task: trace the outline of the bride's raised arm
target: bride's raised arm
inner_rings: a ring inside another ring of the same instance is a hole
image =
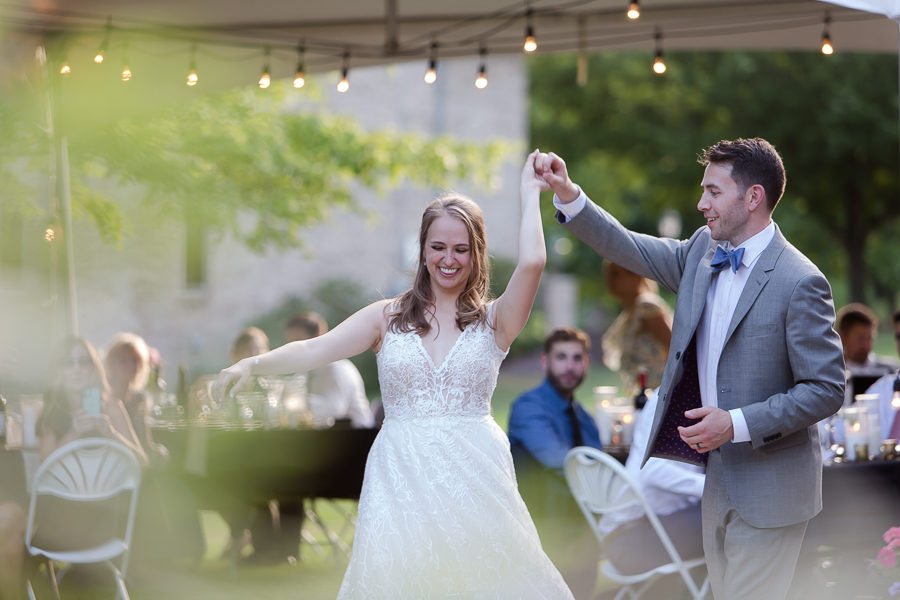
[[[550,189],[543,178],[535,172],[534,163],[538,149],[527,156],[521,175],[520,201],[521,209],[517,265],[503,294],[495,302],[495,338],[499,347],[505,350],[522,330],[528,320],[539,286],[542,273],[546,263],[546,252],[541,219],[539,199],[540,192]]]
[[[384,312],[391,300],[380,300],[361,309],[324,334],[310,339],[288,343],[269,352],[241,360],[220,372],[212,386],[213,397],[220,398],[230,389],[232,393],[242,388],[249,378],[256,375],[273,375],[306,372],[338,360],[359,354],[370,348],[374,349],[380,344],[385,322]]]

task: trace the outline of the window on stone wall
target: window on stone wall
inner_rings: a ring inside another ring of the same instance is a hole
[[[205,225],[200,217],[191,211],[186,211],[185,265],[185,284],[188,289],[195,289],[205,286],[207,279],[207,234]]]

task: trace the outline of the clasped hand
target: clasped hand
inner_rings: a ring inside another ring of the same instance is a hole
[[[701,453],[716,449],[732,439],[734,435],[733,426],[730,413],[717,407],[705,406],[684,412],[685,416],[690,419],[700,419],[699,422],[687,427],[678,427],[678,431],[681,438],[687,445]]]

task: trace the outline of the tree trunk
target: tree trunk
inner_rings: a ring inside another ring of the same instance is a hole
[[[851,301],[865,303],[865,284],[866,280],[865,251],[866,238],[868,233],[863,225],[862,217],[860,213],[861,201],[856,193],[847,193],[845,206],[846,212],[845,247],[847,254],[849,292]]]

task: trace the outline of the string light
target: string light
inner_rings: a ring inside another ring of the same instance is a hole
[[[576,71],[576,83],[580,88],[586,85],[588,77],[588,60],[586,48],[586,24],[585,19],[580,19],[578,23],[578,47]]]
[[[46,242],[51,243],[55,240],[56,234],[54,229],[52,226],[48,226],[45,230],[44,234],[44,238]]]
[[[343,56],[342,76],[338,83],[336,87],[337,92],[341,93],[345,93],[350,89],[350,84],[348,79],[349,63],[349,52],[345,52]]]
[[[124,48],[121,76],[121,80],[124,82],[130,81],[133,75],[133,74],[128,65],[128,44],[126,40]]]
[[[655,73],[660,75],[666,73],[667,67],[663,59],[663,55],[661,46],[662,32],[657,31],[654,36],[656,43],[656,51],[655,58],[652,65],[652,68]]]
[[[528,8],[526,12],[526,21],[525,40],[523,46],[523,51],[530,53],[536,51],[538,46],[534,34],[532,23],[531,24],[532,9]]]
[[[822,39],[821,50],[822,54],[826,55],[830,55],[834,53],[834,48],[830,39],[829,28],[831,20],[830,14],[826,12],[824,23],[824,27]]]
[[[108,48],[110,35],[112,26],[111,25],[111,15],[107,20],[104,37],[98,50],[93,59],[96,64],[101,64],[104,60],[104,54]]]
[[[579,15],[576,19],[579,28],[577,38],[578,68],[576,78],[579,85],[584,85],[587,78],[587,55],[590,50],[585,31],[585,19]],[[518,18],[525,18],[525,41],[522,49],[527,52],[534,52],[538,45],[534,35],[533,10],[529,5],[532,0],[525,0],[525,10],[518,13]],[[104,62],[111,38],[112,30],[112,16],[107,16],[103,37],[93,61],[99,65]],[[292,83],[295,88],[305,87],[305,45],[302,43],[297,46],[298,58],[298,67]],[[490,39],[482,38],[479,51],[480,63],[475,85],[479,89],[484,89],[488,84],[485,61],[486,53],[484,45]],[[829,56],[835,51],[830,35],[831,15],[825,12],[820,51]],[[431,50],[428,62],[428,68],[423,77],[425,83],[432,84],[437,81],[436,62],[436,50],[439,41],[433,41],[430,46]],[[657,43],[652,68],[655,73],[662,74],[667,73],[667,66],[664,60],[661,45],[661,34],[657,31],[655,38]],[[271,86],[271,75],[269,71],[271,47],[265,46],[265,65],[258,81],[259,88],[265,89]],[[185,84],[191,87],[196,86],[199,81],[196,69],[195,46],[192,46],[189,72],[185,78]],[[344,93],[349,90],[347,56],[345,52],[345,59],[341,78],[338,84],[338,91]],[[640,17],[639,0],[631,0],[628,4],[627,16],[634,21]],[[121,79],[126,82],[134,78],[126,57],[122,62]],[[68,59],[58,62],[58,73],[62,76],[68,76],[73,72]],[[420,53],[425,49],[418,47],[405,49],[408,56]],[[280,49],[284,47],[281,43],[275,42]]]
[[[190,87],[196,86],[199,82],[199,78],[196,66],[196,45],[192,43],[191,50],[191,56],[189,64],[189,72],[186,78],[186,85]]]
[[[301,42],[298,46],[298,64],[293,81],[293,87],[300,90],[305,84],[304,66],[305,52],[305,45]]]
[[[264,51],[264,65],[262,73],[258,81],[258,86],[262,89],[267,89],[271,84],[271,79],[269,61],[270,61],[271,49],[267,46]]]
[[[439,44],[432,42],[430,49],[429,67],[424,76],[424,82],[430,85],[435,83],[437,79],[436,66],[436,51]]]
[[[638,20],[640,17],[640,11],[639,4],[638,0],[630,0],[629,7],[626,13],[627,18],[631,20]]]
[[[488,81],[486,74],[486,57],[487,51],[482,45],[479,50],[480,65],[478,73],[474,83],[475,87],[479,89],[483,89],[487,87]]]

